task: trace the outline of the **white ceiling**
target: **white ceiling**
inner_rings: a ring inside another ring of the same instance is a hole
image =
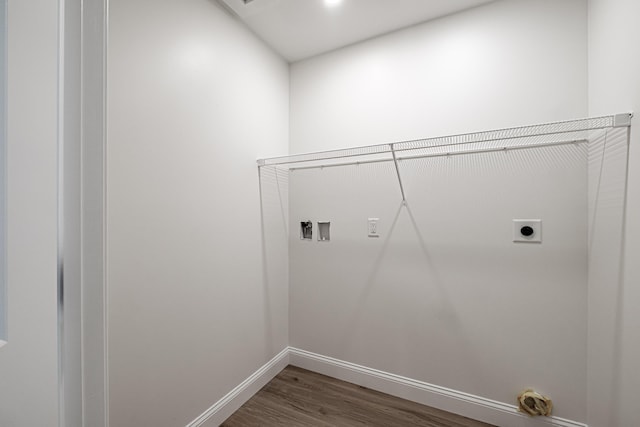
[[[289,61],[293,62],[396,30],[493,1],[494,0],[342,0],[341,4],[331,7],[325,6],[325,0],[252,0],[247,4],[242,0],[217,0],[235,14],[262,39]]]

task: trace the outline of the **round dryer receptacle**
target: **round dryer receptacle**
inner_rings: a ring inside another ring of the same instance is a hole
[[[529,237],[533,235],[534,234],[534,230],[532,227],[528,226],[523,226],[520,230],[521,234],[526,237]]]

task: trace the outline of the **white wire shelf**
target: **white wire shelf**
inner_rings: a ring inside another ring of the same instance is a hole
[[[309,168],[394,161],[406,159],[456,155],[497,151],[527,149],[568,144],[588,141],[589,137],[594,131],[617,127],[630,127],[631,112],[621,114],[549,123],[478,132],[412,140],[381,144],[267,158],[258,160],[258,166],[287,166],[291,169]]]

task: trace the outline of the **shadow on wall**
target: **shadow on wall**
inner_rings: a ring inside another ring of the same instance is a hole
[[[295,347],[400,375],[510,403],[523,388],[532,386],[560,400],[559,415],[581,420],[585,409],[583,395],[586,387],[587,229],[587,144],[578,142],[561,146],[401,160],[399,165],[408,203],[403,204],[393,162],[296,170],[290,173],[290,247],[291,343]],[[333,237],[329,244],[300,241],[295,232],[296,220],[331,220]],[[543,243],[513,243],[513,219],[542,219]],[[367,236],[367,218],[379,218],[380,237],[376,239]],[[536,329],[546,333],[537,335],[522,326],[527,319],[536,319]]]
[[[283,324],[274,320],[272,306],[276,295],[271,291],[275,288],[288,291],[288,233],[288,172],[275,167],[260,167],[258,171],[260,202],[262,269],[264,300],[264,331],[266,338],[265,342],[267,354],[274,354],[282,349],[273,347],[274,341],[274,325]],[[288,310],[284,313],[288,316]]]
[[[619,425],[618,415],[620,411],[618,407],[621,376],[622,338],[625,325],[623,321],[625,271],[626,207],[627,201],[629,128],[611,129],[593,138],[589,148],[589,289],[590,293],[589,304],[589,355],[591,363],[598,364],[590,367],[590,383],[607,388],[600,395],[609,397],[609,402],[596,402],[597,410],[607,414],[608,425],[615,426]]]
[[[415,233],[416,240],[419,245],[424,264],[431,274],[430,280],[423,283],[426,285],[433,285],[440,294],[439,300],[445,305],[440,309],[442,315],[446,317],[449,323],[459,329],[459,320],[456,314],[456,309],[452,304],[437,268],[432,261],[426,242],[412,212],[409,202],[403,201],[399,205],[379,251],[376,257],[371,270],[363,284],[358,287],[362,289],[356,300],[362,302],[351,315],[350,320],[346,322],[347,328],[343,331],[343,335],[340,346],[343,348],[348,348],[352,342],[355,326],[361,324],[361,318],[371,291],[374,286],[379,285],[378,278],[380,270],[385,264],[385,259],[397,225],[404,211],[412,226]]]

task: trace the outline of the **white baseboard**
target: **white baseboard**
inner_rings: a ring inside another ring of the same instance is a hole
[[[516,406],[423,382],[310,352],[290,347],[289,352],[290,364],[302,368],[395,396],[498,426],[505,427],[537,427],[546,426],[569,427],[587,427],[586,424],[557,417],[543,417],[531,418],[519,412]]]
[[[519,412],[516,406],[389,373],[299,349],[288,347],[282,351],[248,378],[185,427],[209,427],[218,426],[239,408],[289,364],[338,379],[429,406],[502,427],[588,427],[586,424],[554,416],[531,418]]]
[[[185,427],[191,427],[218,426],[245,403],[265,385],[270,381],[289,364],[289,348],[286,348],[231,391]]]

